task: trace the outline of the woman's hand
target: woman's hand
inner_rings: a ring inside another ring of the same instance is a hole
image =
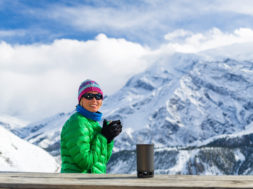
[[[120,120],[113,121],[109,121],[109,122],[105,119],[103,123],[102,132],[101,131],[102,135],[104,135],[107,139],[108,143],[109,143],[117,136],[122,132],[122,125],[120,121]]]

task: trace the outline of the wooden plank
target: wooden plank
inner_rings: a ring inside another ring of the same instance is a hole
[[[58,188],[85,189],[87,188],[92,189],[109,188],[116,189],[120,188],[122,189],[139,188],[137,189],[146,188],[144,189],[153,188],[157,188],[164,189],[162,188],[175,189],[206,189],[215,188],[220,189],[227,188],[236,189],[234,188],[248,189],[253,188],[253,176],[206,176],[184,175],[157,175],[153,178],[137,178],[136,175],[127,175],[105,174],[98,175],[94,174],[71,174],[49,173],[14,173],[10,172],[6,173],[1,172],[0,175],[0,188],[46,188],[48,189],[53,188],[57,189]]]

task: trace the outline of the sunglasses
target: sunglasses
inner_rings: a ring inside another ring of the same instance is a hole
[[[104,98],[103,97],[102,94],[98,93],[99,94],[86,93],[81,97],[83,97],[88,100],[91,100],[95,97],[96,100],[100,100]]]

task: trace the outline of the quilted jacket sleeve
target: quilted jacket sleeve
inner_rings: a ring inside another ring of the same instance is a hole
[[[108,156],[106,148],[108,148],[106,138],[102,136],[101,132],[95,132],[87,125],[90,124],[86,121],[81,119],[76,119],[75,121],[71,121],[68,126],[63,135],[67,150],[68,150],[72,160],[82,170],[90,170],[94,172],[100,173],[105,172],[105,165],[107,162],[107,158],[102,158]],[[98,169],[93,171],[92,169]],[[91,138],[92,135],[92,140]]]

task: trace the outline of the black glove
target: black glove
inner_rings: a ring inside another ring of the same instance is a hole
[[[112,130],[113,138],[114,138],[120,134],[122,130],[122,126],[120,120],[116,120],[118,121],[112,121],[108,126],[112,127],[111,132]]]
[[[120,134],[122,130],[122,126],[120,120],[112,121],[108,122],[107,120],[104,120],[102,130],[101,132],[103,136],[105,136],[107,138],[107,142],[110,143],[114,138]]]

